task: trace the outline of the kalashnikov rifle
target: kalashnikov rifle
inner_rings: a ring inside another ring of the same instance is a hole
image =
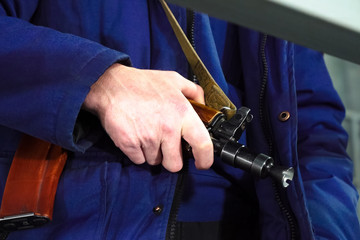
[[[24,136],[16,153],[9,173],[3,196],[0,214],[0,238],[6,238],[8,232],[18,230],[31,228],[43,225],[52,219],[53,204],[58,181],[67,158],[66,152],[60,147],[29,136]],[[200,104],[190,100],[192,105],[207,128],[213,141],[215,153],[227,164],[247,171],[260,178],[272,177],[284,187],[288,186],[294,175],[294,169],[280,166],[275,166],[274,161],[271,157],[264,154],[254,154],[244,145],[237,142],[253,117],[250,113],[250,109],[243,107],[237,109],[226,96],[213,79],[190,44],[184,41],[179,41],[187,58],[191,66],[206,94],[207,102],[211,107]],[[26,188],[17,188],[19,180],[32,184],[31,190],[28,184],[23,184]],[[160,0],[167,14],[172,15],[165,2]],[[31,174],[32,168],[39,174]],[[216,98],[216,101],[208,101],[209,98]],[[178,34],[182,29],[177,26]],[[215,110],[223,107],[224,111]],[[169,20],[173,24],[177,24],[175,21]]]
[[[250,109],[243,107],[236,109],[236,107],[228,98],[215,81],[199,57],[184,33],[170,9],[164,0],[159,0],[163,8],[171,26],[187,59],[190,66],[199,81],[199,85],[203,88],[205,95],[205,100],[206,106],[192,101],[190,101],[196,111],[207,128],[212,138],[215,154],[219,155],[224,162],[234,167],[242,169],[251,173],[258,177],[263,178],[270,176],[278,182],[284,187],[287,187],[292,179],[294,174],[293,168],[288,168],[280,166],[275,166],[273,158],[264,154],[254,154],[244,145],[237,142],[240,138],[247,125],[253,117],[250,113]]]
[[[191,100],[189,100],[195,110],[207,128],[211,136],[214,147],[214,151],[221,159],[225,163],[250,173],[259,178],[265,178],[269,176],[279,183],[285,188],[293,178],[294,172],[293,168],[289,168],[275,165],[273,158],[262,153],[256,154],[250,151],[245,145],[238,143],[238,141],[253,117],[250,113],[250,109],[245,107],[239,108],[233,116],[228,120],[226,119],[225,114],[217,110]]]

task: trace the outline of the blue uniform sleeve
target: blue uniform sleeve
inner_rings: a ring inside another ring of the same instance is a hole
[[[83,102],[92,85],[110,65],[116,62],[130,64],[127,55],[105,47],[98,43],[69,34],[62,33],[45,27],[36,26],[30,23],[31,18],[36,10],[37,1],[33,0],[23,1],[5,1],[0,2],[0,112],[0,125],[32,135],[59,145],[73,151],[85,151],[92,143],[90,138],[78,139],[74,134],[75,125]]]
[[[319,239],[356,239],[360,236],[359,223],[356,213],[357,192],[352,183],[353,164],[346,153],[347,134],[341,126],[344,115],[344,109],[338,95],[334,89],[324,63],[322,54],[296,45],[295,50],[295,72],[298,102],[298,149],[300,169],[303,180],[307,203],[315,235]]]

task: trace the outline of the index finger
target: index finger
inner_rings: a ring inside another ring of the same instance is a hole
[[[179,89],[186,98],[191,99],[195,101],[200,103],[205,104],[204,96],[204,92],[202,88],[202,87],[195,83],[190,81],[179,74],[176,73],[176,75],[174,78],[176,84],[178,89]]]

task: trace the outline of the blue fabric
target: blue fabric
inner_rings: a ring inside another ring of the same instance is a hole
[[[99,134],[100,125],[92,120],[81,121],[81,105],[91,86],[110,65],[117,62],[141,68],[174,70],[187,77],[188,65],[157,0],[141,1],[110,0],[104,1],[42,0],[5,0],[0,3],[0,141],[0,189],[4,187],[11,160],[22,132],[50,141],[72,151],[60,181],[55,202],[53,221],[42,228],[11,233],[9,239],[164,239],[178,175],[170,173],[158,166],[134,165],[117,149],[103,132]],[[345,152],[347,137],[341,125],[344,115],[344,109],[327,73],[321,54],[272,37],[267,37],[264,52],[260,48],[265,39],[262,34],[195,13],[195,47],[212,75],[237,106],[245,105],[252,109],[254,119],[241,141],[246,142],[253,151],[272,154],[277,163],[294,167],[296,174],[293,183],[280,195],[294,212],[301,239],[358,239],[360,232],[355,210],[358,196],[352,184],[352,163]],[[288,239],[290,230],[286,217],[279,207],[271,180],[258,180],[245,173],[216,161],[212,169],[198,172],[190,158],[183,199],[178,217],[181,221],[234,221],[243,225],[252,214],[258,214],[262,239]],[[171,6],[182,27],[186,28],[186,10],[175,6]],[[90,130],[79,140],[74,132],[79,124]],[[278,114],[283,111],[289,111],[292,117],[286,122],[278,121]],[[264,89],[264,112],[260,112],[260,89]],[[154,214],[152,208],[162,205],[163,211],[158,215]],[[261,84],[265,75],[268,83],[265,89]],[[266,58],[267,70],[262,61],[262,53]]]
[[[72,135],[75,121],[82,104],[91,86],[110,65],[116,62],[126,62],[127,55],[107,48],[97,43],[68,34],[64,34],[47,28],[34,26],[13,17],[2,16],[0,21],[1,35],[1,40],[4,47],[0,50],[1,58],[0,63],[2,67],[0,88],[1,93],[0,98],[2,113],[0,117],[0,121],[3,126],[9,127],[46,140],[57,143],[68,149],[75,150],[85,150],[80,146],[75,146]]]

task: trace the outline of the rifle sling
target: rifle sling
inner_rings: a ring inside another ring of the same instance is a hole
[[[218,85],[213,78],[189,41],[186,36],[170,9],[164,0],[159,0],[164,10],[169,22],[188,61],[190,66],[191,67],[199,82],[199,85],[203,88],[205,95],[205,101],[206,105],[215,109],[223,111],[229,120],[236,112],[236,107],[226,95]]]
[[[36,138],[26,135],[24,135],[14,156],[7,179],[1,205],[0,214],[0,229],[3,231],[10,231],[26,229],[42,225],[52,219],[53,208],[55,196],[59,179],[67,158],[67,153],[60,147]]]

